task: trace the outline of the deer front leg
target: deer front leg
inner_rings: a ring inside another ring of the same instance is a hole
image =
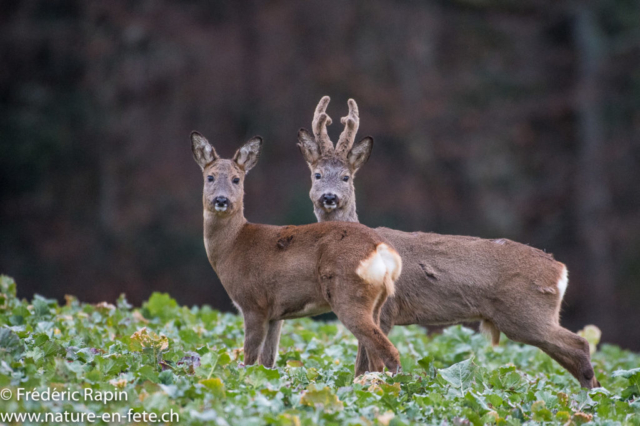
[[[268,368],[272,368],[274,367],[278,351],[281,330],[284,320],[277,320],[269,322],[267,334],[259,357],[259,363]]]
[[[266,336],[268,322],[264,316],[254,313],[249,312],[244,314],[244,320],[245,337],[244,342],[244,365],[251,365],[255,364]]]

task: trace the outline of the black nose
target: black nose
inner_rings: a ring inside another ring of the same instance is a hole
[[[336,195],[334,194],[329,194],[331,193],[327,194],[323,194],[322,198],[323,203],[330,204],[328,205],[335,204],[336,204],[338,199]]]
[[[214,201],[215,205],[221,207],[228,206],[229,202],[228,198],[221,196],[219,196],[214,199]]]

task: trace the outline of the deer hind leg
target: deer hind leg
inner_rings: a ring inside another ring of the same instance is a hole
[[[560,326],[551,330],[547,339],[538,345],[541,349],[566,369],[580,382],[581,386],[589,389],[601,386],[596,377],[591,363],[589,345],[585,339]]]
[[[480,331],[484,334],[491,339],[492,346],[498,346],[500,339],[500,331],[495,325],[492,321],[484,319],[480,323]]]
[[[576,378],[582,386],[588,388],[598,387],[601,385],[596,378],[590,360],[589,344],[585,339],[555,323],[542,325],[533,323],[525,326],[513,321],[499,323],[500,329],[512,340],[538,347],[556,361]]]
[[[356,360],[356,371],[355,375],[358,376],[363,374],[368,371],[383,371],[379,367],[377,370],[375,365],[369,362],[369,356],[366,350],[363,345],[359,343],[358,348],[358,354]],[[393,327],[393,323],[390,320],[390,318],[385,318],[384,312],[379,325],[385,336],[388,336],[390,332]]]
[[[382,359],[374,355],[371,358],[362,340],[350,329],[354,335],[358,338],[358,348],[355,365],[355,377],[365,374],[366,372],[383,371],[385,365]],[[379,327],[379,311],[377,314],[374,306],[372,318],[375,325]],[[345,326],[349,327],[345,323]]]
[[[383,312],[383,306],[387,302],[386,293],[378,299],[373,312],[373,316],[374,322],[378,325],[386,337],[389,333],[392,327],[392,320],[386,312]],[[365,351],[366,359],[368,358],[368,365],[369,371],[383,371],[384,363],[378,358],[375,355],[371,356]]]
[[[397,350],[384,334],[380,328],[373,322],[370,311],[362,309],[352,308],[347,312],[333,309],[340,321],[352,332],[359,342],[366,349],[367,355],[374,359],[380,359],[384,365],[394,374],[400,370],[399,354]]]
[[[259,363],[268,368],[273,368],[277,357],[279,343],[281,330],[284,320],[276,320],[269,323],[265,340],[259,356]]]
[[[380,305],[381,309],[377,314],[374,308],[374,318],[376,323],[381,329],[385,336],[388,336],[393,326],[393,313],[388,301],[384,301]],[[359,344],[358,347],[358,355],[356,359],[356,376],[363,374],[367,371],[382,371],[382,369],[376,370],[374,365],[369,363],[369,356],[363,345]]]
[[[355,364],[355,375],[356,377],[364,374],[368,371],[370,371],[368,354],[363,344],[358,340],[358,347],[356,359]]]
[[[382,370],[385,366],[393,373],[398,372],[400,367],[398,351],[389,340],[374,320],[374,311],[377,305],[386,301],[386,292],[381,288],[377,291],[369,291],[363,294],[359,291],[355,294],[351,294],[351,289],[360,287],[363,285],[370,286],[370,284],[359,281],[355,281],[352,286],[337,283],[334,287],[338,293],[331,303],[332,309],[339,319],[352,334],[359,340],[359,356],[356,361],[356,375],[362,374],[371,360],[375,360],[376,366],[376,371]],[[333,303],[334,300],[342,303]],[[368,359],[367,364],[363,362]],[[380,303],[378,299],[382,299]]]

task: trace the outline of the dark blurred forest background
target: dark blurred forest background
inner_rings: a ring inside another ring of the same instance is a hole
[[[191,155],[189,132],[195,128],[207,136],[222,156],[230,156],[239,145],[255,133],[265,137],[263,156],[246,181],[246,215],[250,221],[279,224],[315,222],[309,197],[310,176],[296,145],[297,129],[309,126],[317,101],[330,94],[331,137],[336,140],[349,96],[357,100],[361,114],[360,136],[372,135],[376,141],[372,156],[356,178],[360,221],[368,225],[496,238],[504,236],[551,252],[570,269],[570,283],[564,304],[563,323],[574,331],[592,322],[603,329],[603,340],[640,350],[640,0],[561,1],[557,0],[285,1],[1,0],[0,13],[0,272],[16,277],[20,296],[31,298],[35,292],[55,299],[71,293],[88,302],[113,301],[122,291],[137,305],[155,291],[168,291],[183,304],[208,304],[228,311],[230,303],[207,260],[202,241],[201,174]]]

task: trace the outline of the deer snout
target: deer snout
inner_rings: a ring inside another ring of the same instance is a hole
[[[337,206],[339,201],[337,195],[331,193],[327,193],[322,195],[321,200],[323,204],[323,206],[327,209],[335,209]]]
[[[215,209],[217,211],[226,211],[229,206],[230,203],[228,198],[223,196],[218,196],[213,200]]]

